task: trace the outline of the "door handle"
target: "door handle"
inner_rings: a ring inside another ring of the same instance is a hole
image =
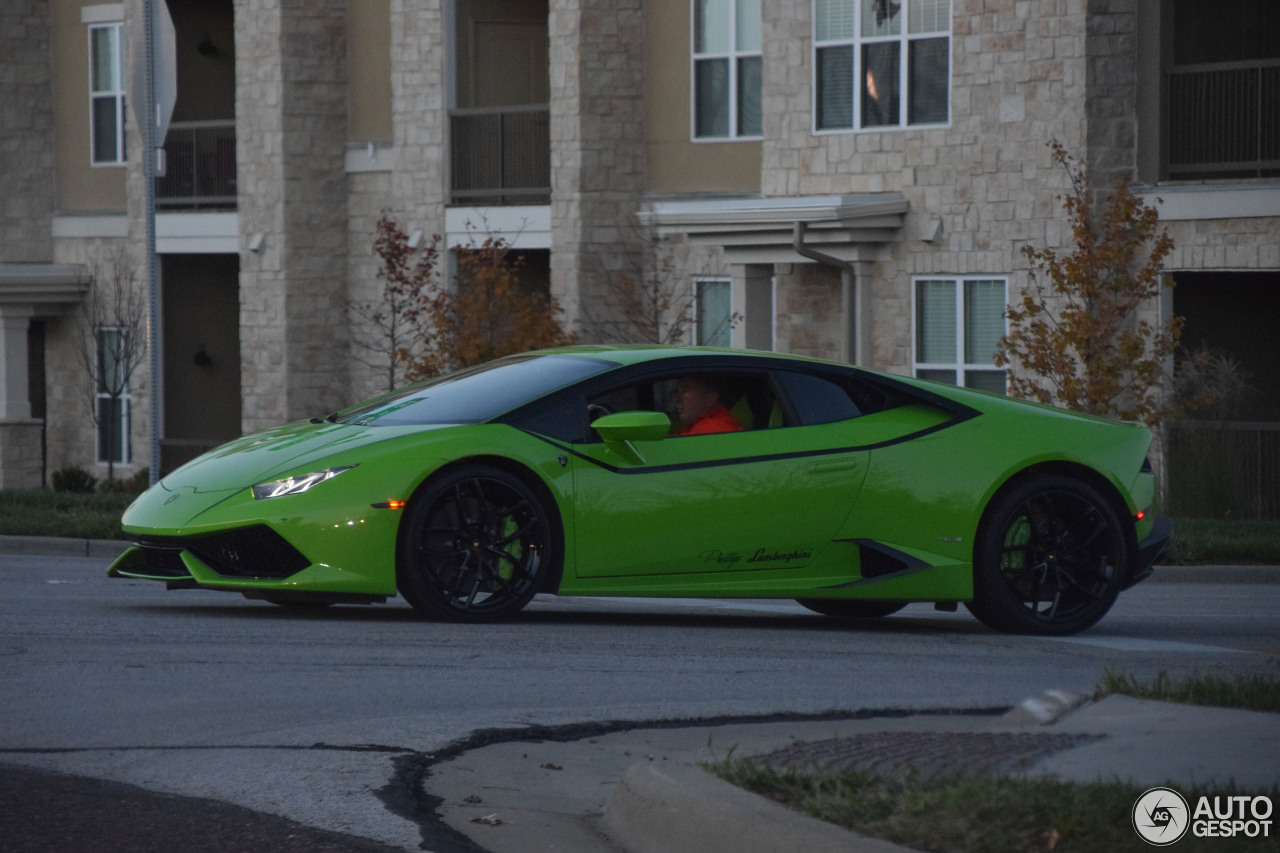
[[[856,470],[858,462],[855,458],[814,463],[807,467],[807,474],[823,475]]]

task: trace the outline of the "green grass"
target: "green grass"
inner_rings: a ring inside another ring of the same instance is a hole
[[[1280,678],[1256,674],[1238,675],[1227,677],[1209,675],[1195,676],[1175,681],[1163,670],[1151,682],[1140,682],[1128,675],[1107,671],[1098,690],[1099,695],[1114,693],[1139,698],[1186,704],[1234,708],[1265,712],[1280,713]]]
[[[772,799],[808,815],[869,835],[920,850],[950,853],[1015,853],[1052,850],[1056,853],[1105,853],[1152,850],[1132,829],[1131,809],[1145,788],[1121,783],[1086,784],[1021,778],[993,779],[926,779],[910,773],[887,777],[857,772],[802,773],[775,770],[744,759],[711,765],[707,768],[725,780]],[[1189,833],[1175,847],[1181,853],[1275,850],[1274,840],[1198,838]],[[1177,788],[1192,804],[1201,796],[1265,793],[1228,786]]]
[[[1201,564],[1234,565],[1249,564],[1280,565],[1280,521],[1262,521],[1203,519],[1175,519],[1173,548],[1163,562],[1174,564]]]
[[[121,493],[72,493],[45,491],[0,491],[0,535],[15,535],[105,539],[125,539],[120,530],[120,516],[135,496]]]

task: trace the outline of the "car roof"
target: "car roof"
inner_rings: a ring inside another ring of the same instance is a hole
[[[724,356],[796,361],[812,364],[837,364],[813,358],[783,353],[729,348],[692,346],[638,345],[581,345],[537,351],[541,354],[577,355],[610,361],[622,365],[630,365],[675,358]],[[846,368],[850,365],[838,365]]]

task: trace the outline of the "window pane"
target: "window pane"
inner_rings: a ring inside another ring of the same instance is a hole
[[[1004,371],[965,371],[965,387],[1001,394],[1006,394],[1005,382],[1006,376]]]
[[[862,55],[863,59],[862,116],[861,126],[868,127],[899,124],[899,42],[869,44],[864,46]]]
[[[697,283],[696,325],[697,345],[726,347],[730,345],[730,329],[731,301],[730,281],[703,281]]]
[[[762,62],[760,57],[744,57],[738,63],[737,119],[738,123],[737,134],[743,136],[762,136],[761,97],[761,72]]]
[[[916,361],[923,363],[955,363],[957,354],[957,335],[955,282],[946,280],[917,281],[916,320]],[[950,381],[954,383],[954,374]]]
[[[739,51],[760,51],[762,43],[762,21],[760,0],[738,0],[736,12],[736,46]]]
[[[123,354],[123,332],[117,329],[99,329],[98,334],[98,392],[117,393],[124,391],[124,380],[125,366],[122,361]]]
[[[901,18],[900,14],[902,0],[862,0],[862,20],[861,33],[863,37],[873,37],[899,34],[901,30]]]
[[[908,30],[911,34],[934,32],[949,32],[949,0],[910,0]]]
[[[695,0],[695,34],[694,49],[696,53],[721,53],[728,52],[730,48],[730,15],[732,0]]]
[[[113,92],[120,88],[115,72],[118,67],[115,46],[116,27],[98,27],[91,30],[91,87],[93,92]]]
[[[848,40],[854,37],[854,0],[816,0],[815,6],[816,26],[816,38],[820,41]]]
[[[729,97],[728,59],[717,59],[715,60],[700,60],[695,63],[696,116],[695,121],[695,136],[700,137],[727,137],[729,133],[729,117],[728,113]]]
[[[909,85],[908,124],[945,123],[948,117],[949,38],[914,40],[909,45]]]
[[[965,364],[990,364],[994,362],[994,355],[1005,330],[1003,313],[1005,309],[1005,290],[1003,281],[967,281],[965,285]]]
[[[122,159],[119,155],[117,132],[118,122],[117,108],[118,100],[115,96],[93,98],[92,103],[92,146],[94,162],[118,162]]]
[[[954,385],[956,384],[956,372],[952,370],[934,370],[916,370],[916,377],[922,379]]]
[[[97,401],[98,406],[97,447],[98,461],[104,462],[109,461],[120,463],[127,461],[125,451],[127,436],[127,420],[124,416],[126,401],[119,397],[112,399],[108,397],[99,397]]]
[[[853,50],[848,46],[819,49],[817,53],[818,64],[817,73],[817,125],[818,129],[851,128],[853,123],[852,108]]]

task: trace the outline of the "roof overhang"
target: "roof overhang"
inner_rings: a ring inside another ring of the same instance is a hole
[[[0,263],[0,307],[29,308],[35,315],[60,313],[70,306],[80,303],[89,287],[89,274],[84,266],[76,264],[46,264]]]
[[[639,217],[660,236],[682,235],[696,243],[717,245],[724,249],[730,263],[812,263],[815,253],[831,260],[849,263],[868,259],[869,254],[885,244],[902,240],[909,203],[901,193],[869,193],[826,196],[771,198],[758,197],[668,200],[652,201]],[[816,252],[805,255],[795,249],[797,238]]]

